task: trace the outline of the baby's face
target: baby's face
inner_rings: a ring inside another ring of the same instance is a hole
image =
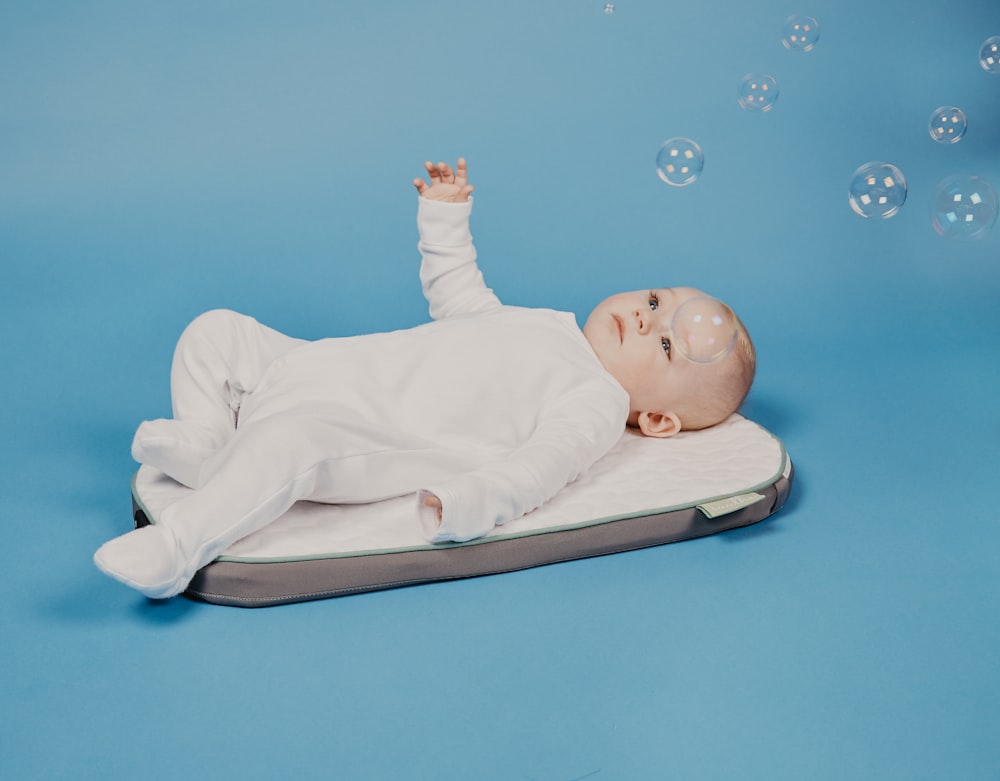
[[[649,412],[673,412],[683,407],[685,400],[696,396],[720,369],[720,364],[698,364],[685,359],[671,344],[671,321],[676,309],[691,298],[707,295],[695,288],[678,287],[620,293],[604,300],[590,314],[582,330],[604,366],[629,393],[632,411]]]

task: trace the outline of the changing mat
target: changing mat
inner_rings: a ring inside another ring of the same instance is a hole
[[[792,467],[782,443],[769,432],[736,413],[720,425],[702,431],[684,432],[667,439],[646,438],[628,429],[615,447],[589,470],[542,507],[475,540],[463,543],[430,544],[425,540],[413,511],[414,495],[359,505],[330,505],[301,501],[275,522],[235,543],[224,555],[198,572],[185,594],[210,602],[250,607],[286,603],[441,580],[512,571],[533,566],[634,549],[708,535],[760,521],[782,507],[791,487]],[[155,523],[159,512],[191,490],[144,465],[131,481],[135,526]]]

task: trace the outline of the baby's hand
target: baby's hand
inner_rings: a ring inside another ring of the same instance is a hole
[[[475,187],[468,183],[466,159],[459,157],[455,171],[447,163],[439,162],[436,166],[429,161],[424,164],[430,179],[430,186],[424,180],[417,178],[412,181],[420,196],[432,200],[447,202],[465,202]]]
[[[436,512],[437,523],[439,527],[442,521],[443,507],[441,500],[436,495],[428,494],[423,499],[423,504],[428,507],[433,508]]]

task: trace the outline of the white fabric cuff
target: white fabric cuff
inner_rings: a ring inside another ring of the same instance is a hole
[[[443,247],[455,247],[462,246],[472,241],[469,226],[469,220],[473,202],[471,197],[465,202],[440,202],[421,197],[418,200],[418,222],[422,242]]]

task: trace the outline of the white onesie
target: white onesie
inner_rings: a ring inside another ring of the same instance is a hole
[[[630,405],[625,389],[603,367],[570,313],[504,306],[483,282],[468,225],[472,202],[444,203],[419,198],[421,280],[434,322],[402,331],[310,341],[288,338],[252,319],[220,309],[195,320],[179,342],[171,378],[175,421],[152,422],[144,434],[141,426],[134,451],[142,462],[172,471],[157,459],[155,423],[194,430],[187,452],[196,460],[193,477],[186,481],[197,490],[164,510],[158,523],[170,529],[193,571],[222,553],[232,542],[271,522],[300,499],[336,503],[368,502],[415,492],[414,522],[419,518],[431,542],[465,541],[536,508],[605,454],[622,436]],[[440,526],[435,511],[420,501],[427,491],[440,498],[443,509]]]

